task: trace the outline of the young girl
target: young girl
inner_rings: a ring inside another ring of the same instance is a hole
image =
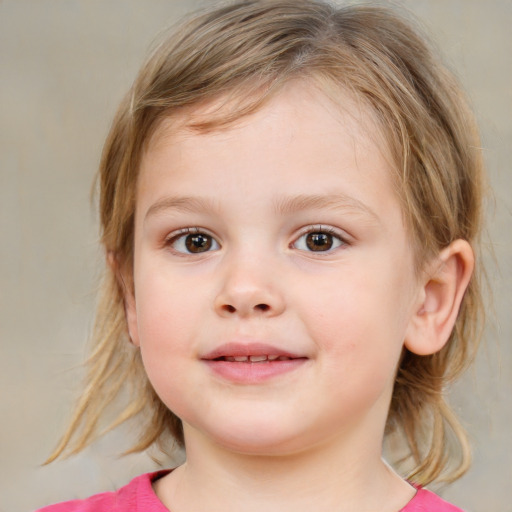
[[[114,401],[126,400],[110,428],[138,416],[144,431],[130,451],[142,451],[157,443],[165,451],[176,442],[186,449],[186,462],[174,470],[139,476],[120,490],[45,508],[45,512],[83,511],[236,512],[454,511],[460,510],[421,487],[437,479],[454,480],[469,467],[469,450],[464,433],[444,399],[444,386],[458,376],[475,352],[481,303],[475,254],[481,225],[482,166],[477,132],[458,85],[408,23],[387,8],[366,5],[338,7],[312,0],[256,0],[229,4],[193,16],[161,44],[143,67],[118,112],[105,145],[100,171],[100,212],[108,270],[99,307],[87,385],[66,434],[50,461],[67,451],[77,453],[97,437],[102,418]],[[402,438],[410,453],[408,479],[398,476],[382,458],[382,442]]]

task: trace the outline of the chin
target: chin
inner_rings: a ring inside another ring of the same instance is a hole
[[[265,437],[257,439],[252,438],[250,439],[239,438],[235,440],[231,439],[225,442],[219,439],[219,444],[222,444],[223,448],[231,452],[243,455],[258,457],[270,457],[289,456],[303,450],[304,446],[299,446],[299,443],[293,441],[288,439],[278,439]]]
[[[247,455],[262,456],[283,456],[290,455],[304,448],[304,436],[295,429],[285,429],[282,424],[277,426],[275,422],[260,422],[248,424],[232,423],[228,425],[224,424],[222,429],[216,429],[212,432],[202,428],[200,429],[201,435],[225,450],[235,453]]]

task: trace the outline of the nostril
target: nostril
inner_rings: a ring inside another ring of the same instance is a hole
[[[237,313],[242,314],[249,313],[250,309],[246,311],[244,307],[238,308],[230,304],[223,304],[220,309],[225,312],[230,314]],[[270,305],[263,303],[254,305],[252,309],[253,313],[254,312],[258,311],[263,313],[271,310],[272,309]]]

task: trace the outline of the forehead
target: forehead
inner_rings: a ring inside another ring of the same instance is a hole
[[[341,87],[330,79],[322,80],[313,77],[309,79],[294,79],[278,86],[272,91],[265,90],[265,86],[256,89],[252,86],[248,92],[244,87],[229,91],[218,97],[184,107],[161,118],[152,129],[145,145],[145,153],[155,150],[162,144],[168,144],[172,140],[178,142],[195,135],[215,134],[220,137],[224,135],[236,133],[236,129],[246,126],[262,115],[272,121],[272,113],[276,112],[276,103],[290,111],[310,110],[309,106],[313,104],[341,127],[347,127],[359,146],[370,145],[379,151],[390,166],[394,167],[386,133],[373,109],[360,96]]]
[[[254,180],[266,183],[267,188],[259,188],[263,197],[269,197],[275,189],[290,195],[303,195],[307,188],[315,188],[316,193],[329,193],[328,186],[337,186],[345,197],[350,193],[356,203],[359,196],[379,182],[391,193],[377,195],[378,202],[395,202],[386,146],[379,144],[381,137],[377,124],[369,109],[348,94],[340,95],[336,103],[324,92],[304,82],[297,82],[283,88],[257,111],[221,128],[205,131],[193,127],[231,107],[223,98],[217,102],[190,108],[163,120],[151,138],[142,161],[138,199],[138,210],[150,209],[149,198],[158,201],[165,181],[169,191],[181,194],[195,192],[190,188],[199,184],[213,197],[228,189],[234,194],[254,195],[255,189],[248,184]]]

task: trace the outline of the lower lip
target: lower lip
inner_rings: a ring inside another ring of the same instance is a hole
[[[222,360],[206,360],[204,361],[210,368],[215,373],[225,379],[235,383],[246,384],[257,384],[269,380],[298,369],[307,361],[307,358],[298,358],[289,360],[258,362],[233,362]]]

